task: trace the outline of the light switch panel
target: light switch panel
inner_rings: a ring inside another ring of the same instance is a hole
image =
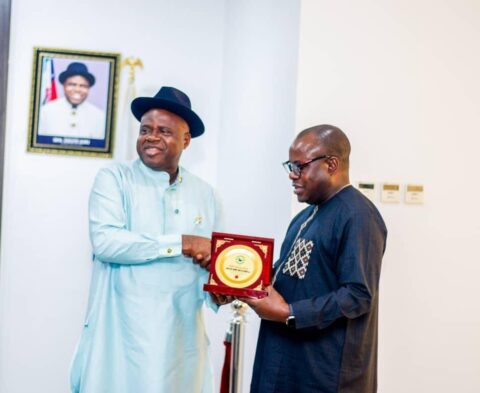
[[[375,183],[369,182],[358,182],[358,190],[368,198],[372,201],[375,201],[376,197],[376,190]]]
[[[381,196],[381,201],[384,203],[400,203],[401,201],[400,190],[400,186],[399,184],[391,183],[384,183],[383,185],[382,183]]]
[[[405,203],[412,204],[423,204],[424,200],[424,186],[419,184],[407,184],[405,190]]]

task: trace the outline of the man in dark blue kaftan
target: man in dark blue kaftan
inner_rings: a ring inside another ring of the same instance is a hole
[[[377,355],[378,289],[382,257],[385,249],[387,229],[376,207],[349,183],[348,172],[350,145],[346,136],[338,127],[323,125],[304,130],[297,136],[290,149],[289,160],[284,165],[289,173],[298,201],[311,204],[292,220],[282,245],[280,259],[275,263],[273,285],[268,288],[269,296],[261,300],[244,299],[262,319],[258,341],[250,393],[374,393],[377,389]]]

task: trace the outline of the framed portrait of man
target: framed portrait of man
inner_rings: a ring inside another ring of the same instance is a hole
[[[34,48],[31,104],[27,151],[41,153],[66,154],[105,157],[112,157],[116,113],[120,60],[120,54],[114,53],[42,48]]]

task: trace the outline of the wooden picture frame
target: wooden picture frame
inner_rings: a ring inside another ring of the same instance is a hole
[[[33,64],[29,127],[27,148],[28,152],[103,157],[112,157],[120,70],[120,54],[66,49],[56,49],[35,47],[33,53]]]

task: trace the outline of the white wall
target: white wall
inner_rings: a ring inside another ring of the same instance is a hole
[[[389,236],[381,280],[379,393],[427,392],[446,393],[456,392],[475,393],[480,385],[480,306],[477,287],[480,268],[477,246],[480,236],[480,218],[477,150],[480,143],[480,77],[480,53],[477,48],[480,40],[480,3],[475,0],[456,1],[450,0],[346,1],[304,0],[302,4],[297,112],[297,131],[315,124],[328,123],[339,125],[349,136],[353,147],[351,164],[353,181],[362,180],[424,183],[426,190],[426,201],[423,206],[389,205],[377,203],[389,227]]]
[[[0,393],[46,392],[67,392],[69,363],[82,327],[90,277],[90,249],[87,224],[87,200],[92,181],[99,168],[109,164],[112,160],[32,154],[26,152],[32,57],[32,47],[38,46],[121,52],[124,57],[132,55],[142,59],[146,69],[137,72],[137,87],[139,95],[153,95],[161,85],[173,85],[188,92],[197,111],[207,126],[206,134],[192,143],[182,159],[184,165],[219,188],[225,208],[225,231],[277,238],[276,255],[289,218],[290,191],[280,163],[285,159],[294,124],[296,71],[298,44],[299,2],[287,0],[242,1],[196,0],[142,0],[134,4],[126,1],[54,1],[13,0],[13,6],[7,120],[7,132],[0,272]],[[207,311],[207,326],[212,344],[212,356],[218,379],[223,361],[223,339],[231,313],[226,307],[216,315]],[[248,392],[258,324],[257,316],[249,314],[248,319],[245,353],[244,392]],[[125,155],[124,115],[119,112],[115,160],[122,160]],[[119,110],[124,108],[122,83]]]
[[[87,199],[93,178],[99,168],[109,164],[112,160],[26,153],[32,58],[32,47],[37,46],[109,51],[140,57],[146,67],[138,76],[139,93],[151,95],[163,84],[176,86],[188,92],[195,108],[207,125],[206,136],[193,141],[184,158],[185,165],[209,181],[216,181],[217,135],[219,131],[223,51],[223,2],[214,0],[192,1],[119,1],[109,0],[97,1],[13,0],[13,6],[8,93],[6,151],[0,275],[0,393],[49,392],[66,392],[68,387],[68,369],[75,345],[80,333],[86,305],[90,274],[90,248],[87,223]]]
[[[275,238],[274,254],[278,255],[283,237],[290,218],[290,182],[281,165],[287,158],[295,121],[295,107],[299,20],[299,2],[288,0],[230,0],[226,11],[225,28],[224,80],[222,100],[222,116],[218,155],[218,187],[223,200],[225,215],[225,228],[228,232]],[[259,320],[252,311],[246,314],[243,391],[249,391]],[[230,316],[230,309],[221,310],[219,317],[224,319],[226,327]],[[217,347],[222,344],[216,341]]]

